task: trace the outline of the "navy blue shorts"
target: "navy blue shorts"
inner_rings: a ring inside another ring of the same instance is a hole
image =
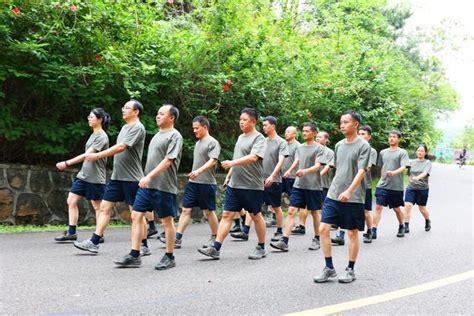
[[[282,192],[287,194],[290,198],[293,189],[294,181],[295,183],[295,178],[283,178],[282,181]]]
[[[189,208],[198,207],[203,210],[216,211],[216,194],[217,186],[213,184],[202,184],[198,183],[188,182],[185,188],[183,199],[183,208]]]
[[[372,209],[372,189],[368,188],[370,189],[366,189],[365,202],[365,210],[371,211]]]
[[[420,206],[426,206],[429,194],[429,189],[421,190],[415,190],[407,188],[405,192],[405,202],[408,202],[412,204],[416,204]]]
[[[360,203],[342,203],[338,201],[333,200],[327,197],[324,202],[324,206],[322,211],[321,222],[328,224],[336,225],[342,229],[352,230],[356,229],[360,231],[364,231],[365,223],[364,204]]]
[[[376,194],[375,192],[376,200],[376,204],[378,205],[387,206],[390,208],[397,208],[404,205],[403,195],[403,191],[390,190],[381,188],[376,188]]]
[[[323,199],[322,198],[323,194],[322,191],[301,189],[297,188],[293,188],[292,194],[290,198],[290,206],[298,208],[305,208],[309,211],[315,211],[321,209]]]
[[[324,200],[326,199],[327,195],[329,189],[327,188],[323,188],[323,193],[322,200],[324,204]]]
[[[237,189],[227,186],[225,193],[224,211],[239,212],[243,209],[253,214],[257,214],[261,212],[261,208],[263,203],[263,199],[264,191],[257,190],[241,189]]]
[[[133,205],[135,200],[136,195],[139,187],[138,182],[130,181],[110,180],[108,184],[106,185],[104,194],[102,199],[106,201],[113,202],[124,202],[129,205]]]
[[[283,183],[271,183],[273,184],[269,187],[264,189],[264,202],[266,205],[270,205],[275,208],[277,207],[281,207],[282,184]]]
[[[140,188],[137,193],[135,201],[133,205],[133,210],[139,212],[145,212],[149,211],[153,209],[159,218],[165,218],[169,216],[176,217],[177,213],[177,202],[176,195],[168,192],[164,192],[156,189],[147,189]]]
[[[87,182],[76,177],[71,186],[70,192],[83,197],[89,200],[94,200],[92,201],[101,200],[104,194],[105,184],[98,184]]]

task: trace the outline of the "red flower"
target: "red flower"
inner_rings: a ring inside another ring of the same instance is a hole
[[[12,12],[15,16],[19,16],[21,12],[20,8],[16,7],[15,6],[12,10]]]
[[[102,55],[99,53],[98,52],[95,56],[96,61],[97,60],[101,60],[102,59]]]
[[[72,12],[76,12],[78,8],[77,7],[76,5],[72,5],[71,4],[70,9]]]
[[[233,83],[231,79],[227,79],[226,81],[227,85],[231,86],[232,84],[233,86]]]
[[[338,133],[337,129],[336,131],[335,129],[332,133],[334,134],[332,135],[337,135]]]
[[[223,86],[223,90],[226,91],[228,91],[230,88],[230,86],[226,84],[226,85]]]

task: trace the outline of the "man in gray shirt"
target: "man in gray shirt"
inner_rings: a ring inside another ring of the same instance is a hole
[[[349,254],[349,262],[344,275],[339,278],[339,283],[348,283],[355,280],[354,267],[359,249],[359,239],[358,232],[364,230],[365,173],[370,160],[370,145],[356,134],[361,121],[360,113],[350,110],[342,114],[340,121],[340,128],[345,138],[337,143],[335,147],[334,164],[336,171],[323,207],[320,230],[321,238],[321,244],[326,264],[321,274],[314,278],[314,282],[322,283],[337,275],[332,260],[330,230],[332,224],[347,230],[350,241]]]
[[[118,202],[124,202],[129,205],[130,211],[135,199],[138,188],[138,183],[143,176],[142,163],[142,156],[146,133],[144,126],[140,121],[139,117],[143,111],[143,107],[141,103],[135,100],[129,100],[122,108],[122,116],[126,123],[122,128],[117,138],[117,144],[105,150],[95,153],[86,153],[85,157],[85,161],[96,161],[107,157],[114,156],[113,169],[112,176],[105,189],[104,195],[101,202],[99,215],[96,220],[96,229],[90,239],[74,242],[74,246],[79,249],[93,253],[98,253],[99,244],[109,222],[114,205]],[[146,231],[144,236],[146,239]]]
[[[372,239],[377,239],[377,228],[381,218],[383,207],[386,206],[393,209],[396,215],[399,225],[397,237],[404,237],[405,233],[405,229],[403,224],[404,216],[400,206],[404,206],[403,193],[403,173],[409,163],[409,158],[406,150],[399,148],[401,133],[396,130],[389,132],[388,141],[390,147],[381,151],[378,158],[378,165],[382,168],[381,173],[381,177],[377,185],[375,194],[376,198],[376,207],[374,217],[374,226],[372,230]]]
[[[140,252],[140,242],[146,234],[146,222],[145,213],[151,209],[153,209],[162,222],[165,231],[166,243],[166,253],[155,267],[158,271],[175,267],[175,259],[173,254],[176,232],[173,220],[177,213],[177,202],[178,184],[177,175],[182,153],[183,139],[181,135],[174,127],[179,115],[178,109],[172,105],[166,103],[157,111],[156,122],[160,131],[153,137],[149,145],[147,161],[145,169],[145,176],[140,179],[139,183],[140,189],[138,190],[132,213],[132,245],[130,253],[122,258],[114,261],[119,267],[136,267],[141,265]]]
[[[231,228],[234,216],[234,212],[240,212],[243,208],[249,213],[255,225],[258,239],[258,244],[253,253],[249,254],[249,259],[261,259],[266,256],[265,245],[265,223],[261,213],[261,207],[263,203],[264,180],[263,173],[263,165],[262,161],[265,153],[265,137],[255,129],[258,118],[258,112],[251,108],[246,108],[241,111],[240,118],[240,128],[243,133],[239,137],[235,146],[233,160],[225,160],[221,164],[224,169],[231,169],[230,180],[226,189],[225,195],[224,210],[219,225],[216,239],[211,247],[201,248],[197,251],[214,259],[219,259],[221,246],[229,232]]]

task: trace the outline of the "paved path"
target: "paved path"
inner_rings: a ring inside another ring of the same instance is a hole
[[[249,242],[239,242],[227,239],[222,249],[220,261],[210,261],[195,251],[209,236],[208,225],[192,225],[186,233],[182,249],[176,251],[177,267],[167,271],[155,271],[154,265],[164,252],[163,244],[156,240],[151,240],[152,255],[143,259],[143,266],[138,269],[116,269],[112,261],[130,251],[129,229],[111,229],[106,232],[106,243],[100,247],[100,255],[91,255],[78,251],[70,244],[58,244],[52,241],[56,233],[0,234],[0,314],[99,314],[134,313],[215,315],[220,314],[282,314],[299,312],[347,302],[341,314],[472,314],[474,310],[472,301],[474,284],[473,277],[428,291],[358,308],[352,301],[365,298],[374,303],[374,296],[412,287],[474,270],[473,258],[472,167],[461,170],[451,165],[434,165],[429,204],[434,229],[428,233],[424,231],[424,220],[415,208],[413,214],[410,234],[402,239],[396,237],[397,222],[392,211],[385,210],[379,230],[379,238],[370,245],[362,244],[360,257],[356,264],[357,282],[346,285],[336,283],[314,284],[311,278],[322,269],[324,262],[321,251],[307,251],[311,236],[293,236],[290,240],[290,253],[270,252],[266,259],[251,262],[246,257],[256,243],[254,231]],[[334,248],[335,267],[341,273],[346,265],[347,246]],[[87,238],[91,232],[80,231],[80,238]]]

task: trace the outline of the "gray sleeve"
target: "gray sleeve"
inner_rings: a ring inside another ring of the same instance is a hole
[[[96,138],[91,146],[96,152],[99,152],[107,148],[109,142],[108,137],[104,135],[105,136],[98,137]]]
[[[220,145],[216,140],[214,143],[214,141],[210,143],[208,149],[208,154],[211,159],[215,159],[218,160],[220,153],[221,149]]]
[[[383,167],[383,151],[381,151],[378,156],[377,165],[377,166],[382,167]]]
[[[261,135],[259,135],[254,141],[250,154],[252,154],[256,155],[260,158],[263,159],[265,152],[266,146],[265,142],[265,138]]]
[[[369,166],[367,167],[372,167],[372,166],[377,164],[377,153],[375,149],[374,151],[371,147],[371,152]]]
[[[334,157],[335,155],[333,151],[328,151],[328,154],[327,165],[329,165],[330,167],[334,167],[335,163],[334,161]]]
[[[423,172],[427,172],[425,173],[429,174],[431,173],[432,165],[431,161],[427,160],[427,162],[424,167]]]
[[[179,155],[182,149],[183,141],[182,137],[181,137],[176,134],[172,138],[168,146],[165,158],[173,160],[177,158]]]
[[[318,152],[316,154],[316,163],[325,164],[327,163],[327,156],[323,147],[322,146],[318,146]]]
[[[406,150],[403,150],[400,157],[400,166],[407,166],[411,163],[409,163],[410,160]]]
[[[279,156],[289,157],[289,151],[287,143],[284,141],[279,144]]]
[[[122,143],[128,146],[128,147],[132,147],[141,141],[144,136],[145,131],[141,128],[140,129],[140,125],[137,124],[132,127],[124,137],[122,141]]]
[[[369,165],[370,157],[370,145],[369,147],[366,143],[365,146],[361,146],[360,151],[359,149],[359,154],[357,163],[359,171],[361,169],[362,169],[366,170]]]

